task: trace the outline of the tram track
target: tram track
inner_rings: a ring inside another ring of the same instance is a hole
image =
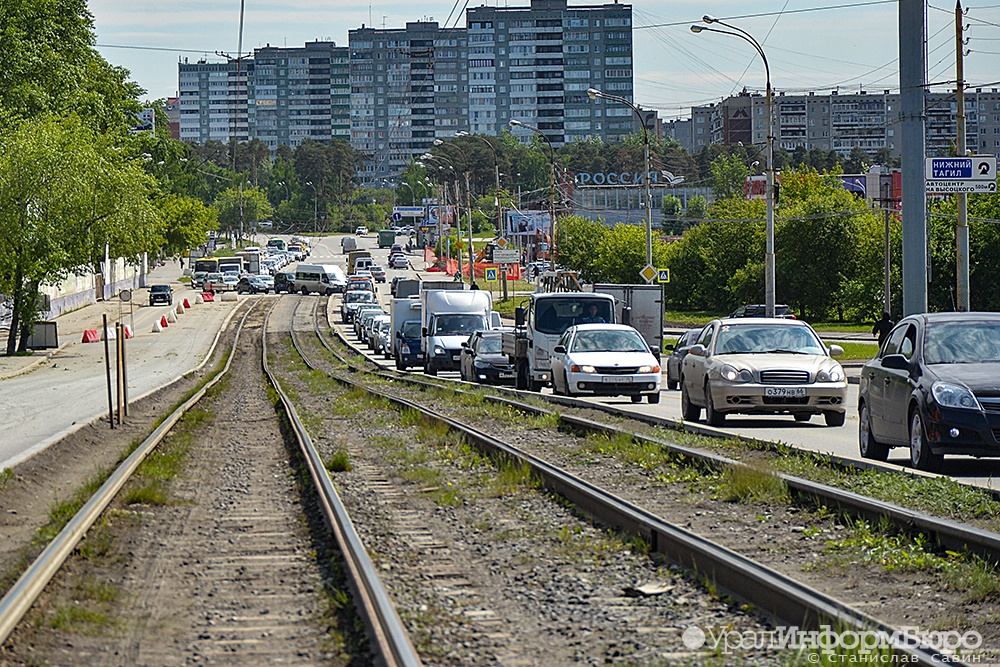
[[[773,617],[800,625],[805,618],[814,623],[829,621],[848,627],[882,628],[890,631],[888,625],[852,607],[757,564],[724,548],[708,544],[700,537],[671,525],[654,514],[628,504],[544,461],[479,430],[438,413],[434,416],[466,438],[506,459],[516,458],[528,462],[550,489],[575,502],[587,512],[608,524],[639,535],[649,543],[652,549],[696,571],[713,573],[715,585]],[[426,414],[435,413],[403,396],[412,392],[391,390],[401,382],[430,391],[441,384],[407,378],[397,373],[384,372],[378,389],[364,388],[401,409],[420,410]],[[613,436],[618,432],[635,437],[619,428],[610,433],[608,425],[574,418],[564,421],[564,416],[548,411],[550,415],[575,431],[587,430]],[[355,375],[361,374],[361,366],[334,351],[321,333],[317,323],[314,333],[333,355]],[[533,406],[517,404],[511,407],[523,414],[546,414],[546,410]],[[835,494],[827,496],[832,505],[856,501],[835,490]],[[981,537],[956,524],[948,529],[958,529],[966,543]],[[903,511],[896,519],[902,523],[912,522],[914,513]],[[995,535],[985,535],[987,552],[993,553]],[[884,508],[875,505],[868,508],[876,515],[885,516]],[[740,464],[715,457],[715,464],[729,466]],[[482,400],[509,403],[509,399],[486,396]],[[920,660],[933,661],[932,652],[913,657]],[[337,377],[340,381],[364,385],[355,378]],[[689,458],[693,452],[675,453]],[[649,442],[662,447],[670,443]],[[700,464],[705,465],[708,459],[701,456]]]

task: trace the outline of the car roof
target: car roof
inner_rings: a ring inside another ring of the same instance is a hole
[[[728,317],[717,320],[723,325],[734,325],[765,324],[774,326],[803,327],[808,327],[807,323],[801,320],[797,320],[778,318],[756,317]]]
[[[1000,313],[996,312],[973,311],[971,312],[945,312],[923,313],[916,315],[929,323],[946,322],[953,322],[1000,321]]]
[[[628,325],[621,324],[601,323],[576,324],[573,328],[579,331],[600,330],[632,331],[636,331],[634,328]]]
[[[167,290],[171,289],[171,286],[167,284],[153,284],[155,285],[151,285],[150,289],[153,290],[160,291],[164,289],[168,289]]]

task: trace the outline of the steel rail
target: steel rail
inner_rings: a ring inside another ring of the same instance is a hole
[[[359,608],[364,615],[375,646],[384,664],[390,667],[418,667],[422,664],[394,605],[389,597],[365,548],[353,525],[349,513],[341,501],[322,460],[298,414],[275,374],[270,369],[267,358],[267,326],[271,311],[269,310],[264,323],[262,366],[270,382],[279,396],[293,429],[305,463],[313,480],[326,522],[335,536],[350,574],[350,582]],[[296,341],[293,315],[289,333],[296,351],[305,359]]]
[[[402,409],[412,409],[458,432],[485,452],[498,458],[523,462],[550,489],[609,526],[643,538],[653,551],[661,554],[669,560],[709,578],[726,594],[752,604],[766,615],[793,625],[819,629],[823,623],[842,629],[881,631],[893,642],[893,650],[906,656],[910,664],[939,665],[949,657],[929,647],[912,645],[902,632],[867,614],[735,552],[688,531],[520,449],[415,402],[387,394],[344,377],[328,374],[333,379],[346,386],[361,389]],[[317,326],[315,333],[326,348],[343,361],[319,333]],[[296,347],[305,364],[314,370],[319,369]]]
[[[201,400],[209,389],[222,379],[229,370],[246,320],[255,307],[256,303],[248,307],[239,324],[225,365],[220,372],[171,413],[115,470],[22,574],[0,601],[0,644],[4,643],[86,533],[143,461],[160,443],[173,426],[196,404]]]
[[[839,509],[856,517],[877,521],[887,517],[898,528],[910,533],[923,533],[944,548],[956,551],[967,550],[1000,565],[1000,534],[906,508],[890,502],[879,500],[857,493],[781,472],[773,472],[775,476],[783,481],[793,493]],[[731,467],[750,467],[743,462],[718,454],[635,433],[626,429],[538,407],[509,397],[535,396],[549,403],[580,409],[593,409],[618,416],[622,413],[609,406],[563,397],[554,397],[500,387],[489,388],[506,396],[484,396],[484,400],[510,405],[523,412],[557,416],[564,425],[581,431],[611,435],[625,434],[641,442],[656,445],[668,451],[716,470],[724,470]],[[434,383],[379,367],[383,373],[419,386],[439,388],[458,381],[445,379]],[[645,423],[675,430],[683,426],[674,420],[629,412],[628,418]],[[716,429],[683,423],[685,430],[711,437],[721,436]],[[845,468],[853,467],[842,461],[833,461],[835,465]],[[354,347],[338,332],[338,338],[349,347]],[[751,438],[741,437],[744,442],[762,443]],[[989,492],[980,487],[974,489]]]

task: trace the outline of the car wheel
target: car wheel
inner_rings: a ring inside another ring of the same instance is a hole
[[[910,420],[910,457],[912,466],[920,470],[931,472],[939,472],[943,462],[943,456],[933,454],[926,439],[919,408],[914,408]]]
[[[636,395],[631,395],[630,398],[631,403],[635,404],[637,403],[641,403],[642,398],[642,394],[634,394]]]
[[[874,437],[871,426],[871,417],[867,404],[862,404],[860,413],[859,438],[859,450],[862,458],[879,461],[886,461],[889,453],[889,447],[877,442]]]
[[[681,406],[682,418],[686,421],[696,421],[700,418],[701,409],[697,406],[691,403],[689,396],[682,379],[680,388],[681,394]]]
[[[812,414],[802,413],[797,413],[793,415],[795,422],[808,422],[811,418]]]
[[[658,391],[657,393],[649,394],[647,396],[647,400],[649,404],[658,404],[660,401],[660,395]]]
[[[308,289],[304,286],[300,289],[301,294],[304,296],[308,295],[309,293]]]
[[[437,373],[436,369],[432,368],[429,363],[425,361],[424,368],[424,374],[431,376],[436,376]]]
[[[709,425],[717,427],[724,425],[726,417],[724,413],[720,413],[716,411],[711,394],[710,384],[706,383],[705,388],[705,402],[706,420]]]
[[[674,391],[678,389],[679,384],[677,380],[671,380],[668,376],[667,385],[668,390]]]

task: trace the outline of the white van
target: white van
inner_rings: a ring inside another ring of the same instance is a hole
[[[374,260],[370,257],[361,257],[355,260],[355,264],[353,268],[352,274],[356,274],[360,270],[366,270],[370,271],[372,266],[374,266]]]
[[[294,290],[306,295],[313,292],[328,295],[343,292],[346,286],[347,281],[343,271],[339,266],[322,264],[316,265],[300,264],[296,267],[294,285]]]

